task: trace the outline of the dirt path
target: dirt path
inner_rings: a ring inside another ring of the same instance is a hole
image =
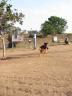
[[[50,47],[47,53],[48,54],[41,55],[39,54],[39,50],[27,50],[21,49],[11,50],[7,50],[7,60],[0,60],[0,96],[72,96],[72,45],[66,45],[68,46],[62,45],[58,46],[54,46]],[[1,59],[2,53],[2,52],[1,52],[0,57]]]

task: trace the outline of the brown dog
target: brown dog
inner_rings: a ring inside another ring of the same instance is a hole
[[[48,46],[48,43],[44,43],[44,44],[40,46],[40,53],[46,53],[47,48],[48,50],[47,44]]]

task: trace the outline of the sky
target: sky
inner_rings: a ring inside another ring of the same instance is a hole
[[[67,21],[68,29],[67,28],[66,32],[71,33],[72,33],[72,0],[11,0],[10,2],[13,6],[13,8],[15,8],[20,12],[22,12],[25,16],[23,20],[24,21],[22,26],[18,24],[15,26],[20,26],[22,30],[35,30],[39,31],[41,28],[41,24],[48,20],[49,17],[52,16],[57,16],[62,18],[66,20]]]

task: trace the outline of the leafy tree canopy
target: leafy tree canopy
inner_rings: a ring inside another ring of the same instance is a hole
[[[65,19],[55,16],[51,16],[49,19],[48,17],[48,21],[46,21],[42,24],[41,25],[41,31],[45,37],[46,36],[49,34],[60,34],[64,32],[66,30],[67,26],[67,21]]]
[[[13,25],[14,25],[15,22],[19,22],[19,24],[22,24],[24,22],[22,20],[24,16],[22,13],[18,13],[16,9],[15,8],[13,12],[12,7],[12,5],[7,3],[7,0],[1,0],[0,3],[0,33],[3,34],[7,29]]]

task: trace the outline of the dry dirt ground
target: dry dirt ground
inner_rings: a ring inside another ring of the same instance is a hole
[[[72,96],[72,45],[61,45],[59,46],[50,46],[48,52],[45,54],[40,55],[38,48],[37,50],[19,49],[10,49],[6,51],[7,57],[7,59],[5,60],[0,60],[0,96]],[[0,51],[0,59],[2,56],[2,51]]]

